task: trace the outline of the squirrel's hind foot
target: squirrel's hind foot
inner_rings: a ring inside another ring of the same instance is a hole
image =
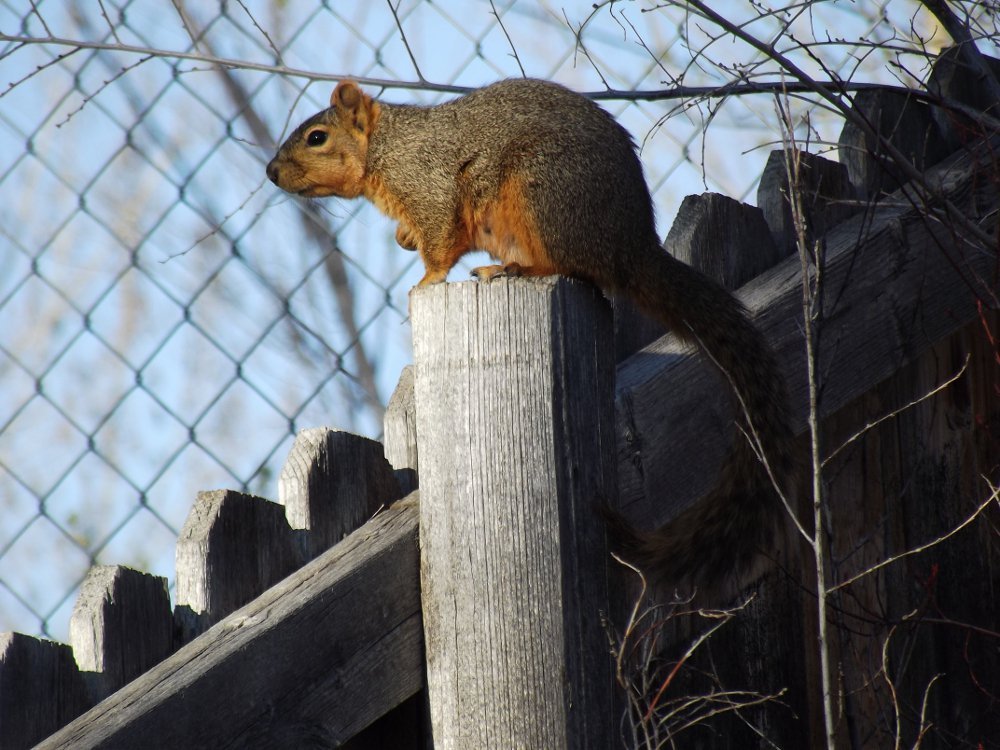
[[[533,275],[530,267],[524,267],[514,261],[503,265],[493,265],[483,266],[475,268],[471,271],[471,275],[475,277],[482,282],[487,282],[495,278],[506,277],[516,277]]]

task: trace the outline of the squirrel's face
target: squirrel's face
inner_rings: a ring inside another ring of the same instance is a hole
[[[331,108],[311,118],[296,129],[280,148],[267,167],[267,175],[280,189],[307,197],[336,196],[350,198],[359,196],[362,192],[365,167],[365,147],[351,132],[343,127],[335,111]]]
[[[331,107],[305,121],[285,141],[267,167],[267,176],[279,187],[286,191],[309,197],[335,196],[353,198],[363,194],[369,136],[378,116],[378,105],[352,82],[339,83],[331,97]]]

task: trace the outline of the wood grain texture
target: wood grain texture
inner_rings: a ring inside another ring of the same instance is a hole
[[[299,567],[300,561],[282,506],[265,499],[227,490],[199,492],[176,544],[176,602],[175,615],[182,643],[189,641]]]
[[[879,135],[888,140],[921,171],[939,162],[951,152],[935,121],[931,105],[900,92],[878,89],[858,92],[854,96],[853,108],[864,116]],[[845,167],[862,200],[873,198],[880,199],[898,189],[908,181],[901,169],[884,160],[884,150],[876,139],[865,134],[859,126],[846,120],[838,140],[838,159]]]
[[[74,660],[70,646],[17,633],[0,633],[0,746],[5,750],[25,750],[79,715],[92,705],[87,696],[86,686]]]
[[[992,72],[994,80],[990,81],[970,66],[965,58],[970,53],[953,46],[944,50],[936,60],[927,82],[928,93],[965,105],[975,112],[986,112],[996,119],[1000,110],[1000,100],[994,93],[997,89],[996,80],[1000,80],[1000,59],[979,53],[975,53]],[[957,111],[950,106],[932,108],[932,113],[949,151],[964,147],[979,140],[990,132],[989,126],[976,122],[966,114]]]
[[[945,225],[928,222],[924,210],[912,207],[900,197],[871,216],[857,215],[837,226],[825,237],[823,332],[818,351],[822,388],[820,408],[823,416],[832,414],[976,316],[976,297],[990,298],[989,280],[995,259],[958,242]],[[618,472],[622,512],[640,527],[658,526],[712,488],[715,473],[732,441],[731,408],[725,387],[701,358],[666,335],[619,366],[616,390],[616,423],[619,459]],[[789,258],[743,287],[738,294],[773,347],[788,383],[797,432],[804,431],[808,392],[801,334],[800,266],[798,258]],[[996,187],[990,180],[986,148],[945,161],[929,175],[971,216],[989,216],[999,202]],[[995,213],[985,224],[995,224]]]
[[[416,412],[414,390],[414,377],[412,365],[407,365],[402,370],[396,387],[389,401],[384,416],[384,446],[385,456],[394,471],[397,480],[404,495],[417,488],[419,467],[416,431]]]
[[[684,198],[665,241],[666,248],[675,257],[700,271],[729,289],[736,289],[767,269],[777,264],[787,253],[780,252],[774,241],[762,210],[719,194],[706,193],[699,195],[689,195]]]
[[[173,650],[173,619],[166,578],[152,575],[122,566],[95,566],[90,569],[81,587],[70,621],[70,642],[77,663],[87,681],[91,702],[97,703],[171,654]]]
[[[334,547],[275,586],[42,743],[39,748],[134,748],[187,749],[335,747],[420,689],[423,675],[418,587],[417,512],[415,502],[403,502],[382,513]]]
[[[606,303],[591,286],[565,279],[545,278],[441,285],[411,294],[421,472],[421,578],[430,703],[435,748],[529,747],[602,748],[611,747],[610,660],[599,617],[607,602],[603,524],[594,503],[614,494],[613,436],[610,403],[613,373],[610,314]]]
[[[994,437],[1000,426],[1000,403],[995,390],[1000,372],[984,326],[978,320],[933,346],[912,362],[825,421],[823,439],[829,450],[845,445],[827,469],[834,582],[850,579],[872,566],[939,537],[957,527],[987,495],[983,473],[1000,477],[1000,452]],[[990,697],[1000,688],[1000,654],[990,646],[1000,591],[1000,550],[995,531],[1000,514],[994,506],[980,520],[945,542],[860,579],[833,599],[842,628],[838,660],[850,710],[859,726],[873,727],[871,746],[892,746],[895,741],[895,724],[886,721],[885,709],[893,700],[881,675],[882,645],[890,630],[888,669],[902,706],[922,705],[926,686],[934,681],[924,710],[931,729],[924,743],[974,742],[1000,736],[1000,711]],[[901,718],[901,746],[916,745],[920,730],[917,716],[905,710]],[[848,443],[862,424],[871,424],[895,410],[900,412]],[[933,396],[926,395],[957,374],[969,359],[964,376]],[[993,444],[978,456],[974,443],[983,438]],[[986,325],[996,331],[996,313],[984,317]]]
[[[862,208],[844,165],[809,152],[801,152],[800,176],[803,213],[807,231],[807,243],[811,246],[814,239],[820,237]],[[789,203],[788,171],[784,151],[777,150],[770,153],[759,183],[757,203],[770,229],[780,259],[796,253],[796,234]]]
[[[305,559],[311,559],[335,544],[359,527],[380,509],[401,497],[400,490],[380,443],[348,432],[322,427],[302,430],[297,436],[279,477],[279,500],[285,507],[286,515],[291,528],[309,533],[297,535]]]

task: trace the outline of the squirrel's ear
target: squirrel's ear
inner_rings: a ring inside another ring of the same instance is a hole
[[[331,95],[330,104],[333,107],[342,107],[348,109],[356,109],[362,101],[364,97],[363,93],[354,81],[346,80],[338,83]]]
[[[342,117],[346,115],[357,130],[363,132],[367,131],[372,119],[373,100],[361,90],[355,82],[347,80],[339,82],[332,93],[330,101],[331,107],[336,108]]]

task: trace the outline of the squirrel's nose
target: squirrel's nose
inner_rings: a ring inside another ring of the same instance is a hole
[[[273,183],[278,184],[279,171],[274,158],[268,164],[266,168],[266,173],[268,177]]]

